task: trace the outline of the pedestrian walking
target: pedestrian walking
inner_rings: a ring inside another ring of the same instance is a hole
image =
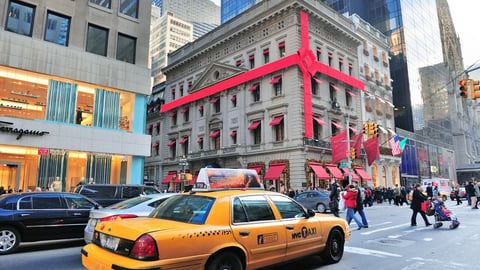
[[[467,194],[467,198],[469,198],[469,205],[471,205],[472,209],[478,209],[477,205],[476,207],[477,197],[475,193],[475,190],[473,182],[471,182],[467,184],[469,185],[464,186]]]
[[[361,187],[358,186],[358,181],[354,181],[352,182],[355,189],[356,189],[358,193],[356,201],[356,207],[354,213],[355,215],[355,212],[358,212],[362,220],[363,228],[368,228],[368,223],[364,210],[363,202],[364,198],[363,196],[364,192]]]
[[[388,187],[387,190],[386,194],[389,204],[390,204],[390,206],[393,199],[393,191],[391,187]]]
[[[339,217],[339,197],[340,193],[339,191],[339,187],[334,178],[331,182],[330,193],[329,198],[330,196],[330,200],[329,204],[331,212],[337,217]]]
[[[346,214],[346,220],[349,225],[352,219],[354,219],[358,227],[359,231],[363,226],[360,220],[355,216],[354,211],[356,209],[357,205],[357,196],[359,195],[357,189],[355,189],[354,185],[349,185],[345,194],[343,193],[342,192],[342,196],[345,200]]]
[[[427,199],[431,200],[429,199],[432,199],[433,195],[433,191],[432,184],[430,183],[428,183],[426,188],[427,198]]]
[[[417,214],[418,213],[420,213],[425,222],[425,225],[428,226],[432,225],[428,220],[426,216],[424,211],[422,211],[422,206],[421,206],[426,200],[427,202],[427,198],[421,191],[421,186],[420,184],[416,184],[413,192],[411,206],[410,208],[413,210],[411,218],[411,226],[417,226],[416,220]]]
[[[460,186],[457,184],[455,187],[454,196],[455,194],[457,205],[462,204],[461,198],[460,195]]]
[[[478,199],[480,196],[480,192],[479,183],[476,182],[478,181],[474,181],[474,185],[475,201],[475,205],[472,200],[472,205],[474,209],[478,209]]]
[[[439,194],[438,185],[436,185],[433,189],[433,194],[432,198],[435,200],[439,200]]]
[[[399,187],[397,183],[393,191],[394,203],[397,206],[399,206],[401,202],[401,192]]]

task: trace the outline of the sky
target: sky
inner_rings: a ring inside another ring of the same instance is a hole
[[[479,19],[480,7],[480,0],[447,0],[449,6],[456,32],[460,39],[462,50],[463,60],[465,68],[467,68],[476,62],[480,63],[480,31],[474,28],[477,24],[476,20]],[[221,0],[210,0],[220,6],[221,4]]]

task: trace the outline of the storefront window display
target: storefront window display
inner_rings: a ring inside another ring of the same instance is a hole
[[[128,164],[132,162],[130,157],[105,154],[90,153],[71,151],[49,149],[48,155],[39,155],[38,149],[21,147],[7,146],[0,145],[0,186],[6,190],[11,189],[18,191],[33,191],[37,189],[55,191],[70,191],[81,182],[87,183],[91,182],[96,183],[110,183],[115,184],[122,183],[126,183],[126,173]]]
[[[27,119],[35,119],[112,129],[119,129],[132,132],[131,123],[133,116],[135,94],[97,86],[67,79],[4,67],[0,67],[0,116],[6,116]]]

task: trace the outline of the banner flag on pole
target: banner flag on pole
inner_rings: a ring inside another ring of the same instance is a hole
[[[377,137],[373,138],[364,142],[363,144],[367,157],[368,161],[368,165],[371,166],[371,165],[376,159],[380,157],[379,144],[379,139],[380,138]]]
[[[349,131],[345,131],[333,137],[331,137],[332,157],[332,163],[336,163],[341,160],[344,159],[348,158],[349,154],[348,149],[348,145],[347,140],[348,136],[347,132]]]

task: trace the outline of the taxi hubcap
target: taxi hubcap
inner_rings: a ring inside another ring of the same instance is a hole
[[[0,249],[1,251],[5,251],[9,249],[14,246],[16,239],[15,234],[14,234],[10,231],[6,230],[2,230],[1,232],[0,230]]]

